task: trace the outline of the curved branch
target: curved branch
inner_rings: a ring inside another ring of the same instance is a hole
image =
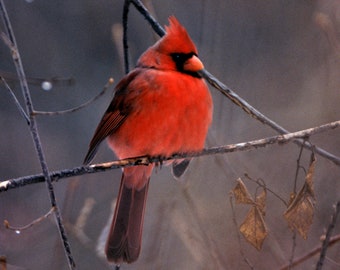
[[[33,113],[33,115],[50,115],[48,116],[55,115],[59,115],[68,113],[72,113],[79,110],[84,108],[91,104],[91,103],[95,101],[105,93],[113,83],[114,82],[113,78],[110,78],[107,83],[104,87],[102,91],[91,99],[84,103],[76,107],[70,109],[59,111],[53,111],[55,112],[49,111],[36,111],[36,109]]]

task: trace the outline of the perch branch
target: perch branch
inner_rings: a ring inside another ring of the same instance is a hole
[[[53,182],[63,178],[67,178],[87,174],[95,173],[119,168],[127,166],[146,165],[153,163],[161,164],[164,162],[176,159],[190,158],[203,156],[228,153],[240,151],[248,151],[274,144],[283,144],[291,141],[297,138],[304,138],[332,129],[340,127],[340,120],[316,127],[287,134],[274,136],[252,141],[209,148],[199,152],[191,153],[181,153],[175,154],[170,157],[150,157],[146,156],[130,158],[121,160],[86,166],[72,168],[54,172],[51,172],[50,177]],[[0,182],[0,192],[24,186],[30,184],[44,182],[46,178],[41,174],[34,175],[11,179]]]
[[[205,79],[214,87],[229,99],[235,104],[240,107],[248,114],[257,120],[264,124],[269,126],[280,134],[286,134],[290,132],[285,129],[275,122],[260,112],[248,103],[234,92],[231,89],[221,82],[206,70],[205,69],[199,72],[201,76]],[[144,17],[150,24],[153,29],[159,36],[163,36],[165,33],[165,31],[160,25],[150,14],[140,0],[126,0],[125,5],[132,3],[136,8]],[[323,157],[330,160],[337,165],[340,165],[340,158],[328,152],[321,148],[312,145],[308,142],[304,143],[302,139],[298,139],[294,141],[297,145],[302,145],[306,148],[313,151]]]

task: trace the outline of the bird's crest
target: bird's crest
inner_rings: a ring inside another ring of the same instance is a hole
[[[189,35],[186,30],[179,22],[176,18],[175,16],[170,16],[169,19],[169,25],[165,27],[166,31],[166,35],[159,41],[159,49],[163,51],[170,51],[188,53],[193,53],[197,54],[197,50]]]

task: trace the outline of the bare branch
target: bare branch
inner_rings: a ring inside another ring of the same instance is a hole
[[[249,180],[255,183],[260,187],[269,192],[282,202],[287,208],[288,204],[288,203],[276,193],[276,192],[271,189],[267,187],[262,179],[253,179],[246,173],[243,175]]]
[[[130,0],[126,0],[124,1],[123,14],[123,41],[124,59],[125,74],[129,73],[129,62],[128,43],[127,32],[128,14],[129,10]]]
[[[239,226],[236,219],[236,212],[234,206],[233,199],[235,199],[232,192],[230,192],[229,198],[230,208],[231,206],[232,218],[235,229],[237,233],[237,238],[239,247],[239,251],[241,256],[243,260],[248,266],[250,269],[254,269],[254,267],[251,262],[247,257],[243,249],[241,242],[241,235],[238,229],[239,227]]]
[[[126,2],[131,2],[135,7],[144,17],[149,23],[155,32],[161,37],[166,34],[164,29],[149,12],[141,2],[140,0],[126,0]]]
[[[264,124],[269,126],[281,134],[286,134],[290,132],[285,129],[275,122],[257,110],[240,97],[228,87],[221,82],[206,70],[202,70],[200,73],[202,77],[204,77],[207,81],[224,95],[227,97],[234,103],[240,107],[248,114],[257,120]],[[340,158],[328,152],[321,148],[312,145],[308,142],[304,142],[301,138],[293,141],[298,145],[302,145],[306,148],[313,151],[323,157],[330,160],[337,165],[340,165]]]
[[[54,212],[55,208],[51,208],[46,214],[36,219],[30,223],[24,226],[20,227],[15,227],[11,226],[9,222],[6,220],[5,219],[4,224],[6,228],[7,229],[12,230],[19,234],[22,231],[27,229],[39,223],[44,220]]]
[[[0,78],[3,83],[13,99],[19,111],[26,121],[29,126],[30,124],[30,120],[25,111],[19,102],[16,96],[13,91],[2,76],[0,76]]]
[[[152,27],[155,32],[161,37],[165,35],[165,31],[156,20],[145,7],[139,0],[126,0],[124,1],[123,14],[123,41],[124,55],[124,59],[125,73],[127,74],[129,71],[129,60],[127,31],[128,13],[130,4],[132,3],[135,7],[144,17],[149,23]]]
[[[29,115],[30,119],[30,130],[34,144],[39,160],[40,164],[44,177],[46,181],[46,186],[50,199],[51,207],[55,209],[54,213],[57,223],[58,230],[64,246],[64,250],[66,254],[68,260],[68,264],[70,269],[75,269],[75,263],[71,251],[70,246],[62,220],[59,208],[57,204],[54,189],[46,161],[44,153],[40,139],[36,121],[33,115],[34,110],[32,101],[24,70],[21,58],[19,52],[14,34],[9,18],[7,11],[4,4],[3,0],[0,0],[0,11],[5,27],[8,40],[7,44],[12,53],[12,58],[19,78],[22,91],[24,99],[26,103],[26,109]]]
[[[323,241],[319,259],[317,265],[316,269],[319,270],[321,270],[323,266],[323,264],[326,254],[326,252],[331,243],[331,235],[335,227],[337,220],[338,217],[340,213],[340,201],[338,201],[335,207],[335,209],[331,219],[331,221],[327,229],[327,231]]]
[[[205,69],[198,73],[205,79],[214,87],[218,90],[235,104],[240,107],[248,114],[257,120],[264,124],[269,126],[276,131],[281,134],[286,134],[290,132],[285,129],[275,122],[263,114],[252,106],[239,96],[227,86],[221,82]],[[141,2],[140,0],[126,0],[125,5],[133,4],[136,8],[144,17],[150,24],[155,32],[160,36],[164,36],[165,31],[160,25],[152,16]],[[307,141],[305,145],[302,140],[296,140],[295,143],[299,145],[303,144],[305,148],[312,150],[316,153],[325,158],[330,160],[337,165],[340,165],[340,158],[328,152],[321,148],[312,145]]]
[[[287,270],[291,269],[296,266],[304,262],[310,258],[316,255],[321,252],[322,247],[318,246],[307,253],[296,259],[289,265],[286,265],[280,268],[280,270]],[[328,246],[330,247],[331,246],[340,241],[340,235],[336,235],[336,236],[330,238]]]
[[[84,108],[91,104],[91,103],[95,101],[105,93],[114,82],[114,78],[110,78],[107,83],[104,87],[102,91],[97,95],[91,99],[84,103],[74,108],[69,109],[67,110],[51,112],[45,111],[35,111],[34,110],[33,115],[48,115],[50,116],[55,115],[59,115],[68,113],[72,113],[79,110]]]
[[[86,174],[90,174],[124,167],[128,166],[147,165],[151,163],[161,164],[164,162],[176,159],[190,158],[204,156],[242,151],[248,151],[274,144],[283,144],[291,141],[297,138],[305,138],[315,134],[340,127],[340,120],[333,122],[321,126],[283,135],[279,135],[252,141],[216,147],[205,149],[200,152],[190,153],[177,153],[169,157],[152,157],[146,156],[129,158],[121,160],[86,166],[76,167],[71,169],[67,169],[50,173],[50,178],[54,181],[64,178],[72,177]],[[11,179],[0,182],[0,192],[15,188],[21,187],[30,184],[44,182],[45,180],[42,174],[34,175]]]
[[[306,172],[303,166],[301,165],[300,164],[303,151],[303,146],[301,146],[299,153],[299,155],[297,161],[296,160],[297,164],[295,174],[294,183],[293,194],[295,197],[297,190],[298,175],[301,168],[302,169],[303,169],[306,175]]]

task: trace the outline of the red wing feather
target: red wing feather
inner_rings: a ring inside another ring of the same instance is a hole
[[[108,136],[113,133],[117,131],[117,130],[125,120],[129,113],[130,113],[131,107],[127,105],[126,99],[129,99],[129,92],[133,91],[133,89],[129,89],[129,85],[141,71],[140,69],[136,69],[123,78],[116,87],[116,92],[114,97],[103,117],[100,122],[89,145],[89,149],[84,160],[83,164],[89,164],[94,157],[96,153],[101,142]]]
[[[118,110],[117,110],[113,112],[106,112],[98,126],[92,139],[89,146],[89,149],[86,156],[84,160],[84,164],[89,164],[94,157],[97,151],[100,144],[106,137],[115,132],[124,121],[127,116],[126,114],[124,115]]]

